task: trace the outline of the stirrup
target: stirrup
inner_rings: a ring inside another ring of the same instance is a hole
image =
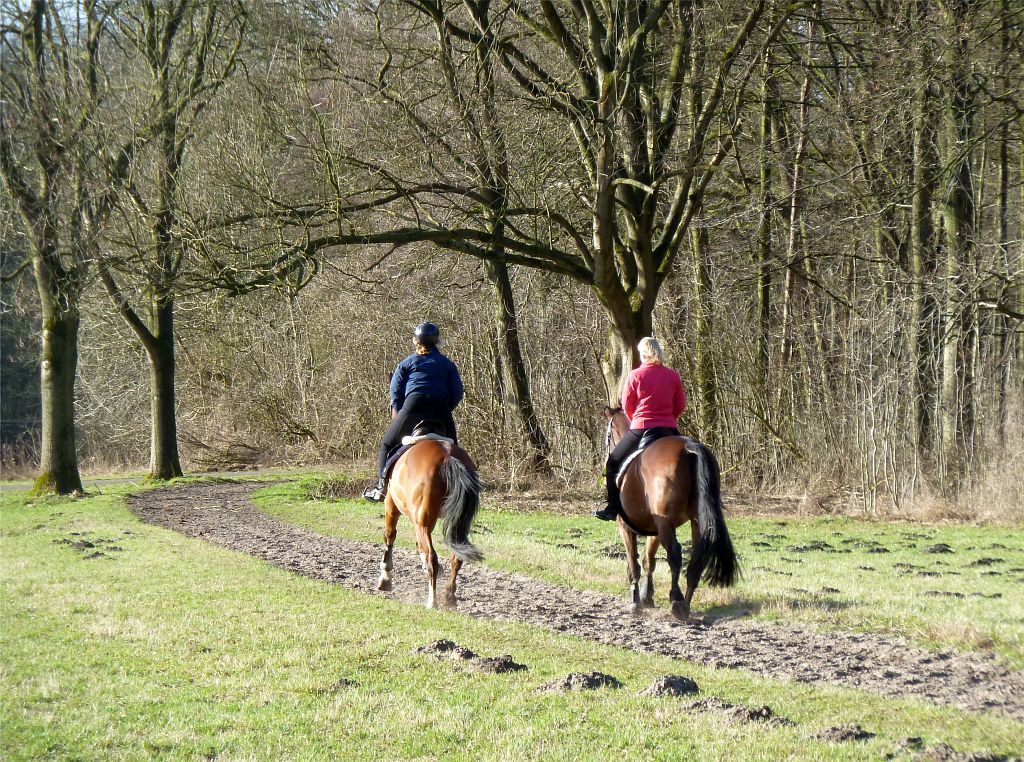
[[[594,513],[594,517],[606,521],[614,521],[618,515],[618,510],[609,504],[608,506]]]
[[[383,480],[378,480],[378,482],[367,487],[362,494],[362,497],[373,502],[383,502],[385,498],[384,484]]]

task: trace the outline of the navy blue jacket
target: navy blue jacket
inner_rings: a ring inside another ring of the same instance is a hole
[[[464,396],[464,387],[456,365],[436,348],[432,348],[427,355],[413,354],[401,361],[393,374],[390,389],[391,406],[396,410],[402,410],[406,396],[416,393],[447,400],[450,409],[454,409]]]

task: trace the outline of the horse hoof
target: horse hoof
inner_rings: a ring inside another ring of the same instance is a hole
[[[391,580],[381,579],[377,586],[377,591],[387,592],[392,590],[392,585]]]
[[[643,611],[643,607],[639,604],[633,603],[630,607],[630,613],[634,615],[640,615]]]
[[[674,618],[680,621],[687,621],[689,618],[689,608],[684,601],[676,601],[672,603],[671,612]]]
[[[645,608],[655,608],[656,605],[653,599],[647,599],[642,602],[642,606]]]

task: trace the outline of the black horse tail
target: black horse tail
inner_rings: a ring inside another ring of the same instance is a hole
[[[694,453],[694,468],[697,487],[697,518],[699,526],[699,540],[692,549],[687,571],[688,579],[691,571],[697,574],[703,573],[703,578],[709,585],[717,587],[730,587],[738,580],[740,572],[738,561],[724,518],[720,494],[719,467],[714,455],[701,443],[694,441],[688,443],[688,451]]]
[[[446,544],[462,562],[482,560],[483,555],[467,538],[479,505],[480,487],[477,473],[469,470],[459,459],[449,455],[442,465],[442,476],[447,487],[447,491],[442,507],[443,538]]]

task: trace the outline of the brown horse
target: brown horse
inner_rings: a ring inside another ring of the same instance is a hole
[[[475,465],[466,452],[446,440],[425,439],[416,443],[400,457],[393,468],[385,503],[385,547],[378,590],[391,590],[392,551],[400,515],[404,514],[411,520],[416,530],[418,548],[427,577],[428,589],[426,604],[428,608],[436,608],[436,580],[439,566],[431,535],[438,518],[442,519],[444,543],[452,550],[450,579],[445,592],[445,605],[454,606],[456,602],[456,579],[463,562],[482,559],[482,554],[467,538],[479,504],[480,488]]]
[[[653,606],[655,555],[659,544],[665,547],[671,571],[671,587],[669,595],[674,617],[684,620],[688,617],[693,594],[702,575],[710,586],[731,586],[739,576],[738,562],[724,519],[719,489],[719,467],[712,453],[701,443],[678,436],[661,438],[648,445],[629,465],[621,488],[622,515],[618,518],[619,530],[626,548],[630,593],[634,611]],[[608,421],[606,443],[609,453],[629,428],[629,420],[620,408],[605,407],[605,415]],[[689,519],[691,523],[692,548],[686,571],[687,588],[684,596],[678,586],[682,565],[682,550],[675,530]],[[637,533],[648,535],[643,580],[637,558]],[[616,478],[617,474],[608,474],[606,478]]]

